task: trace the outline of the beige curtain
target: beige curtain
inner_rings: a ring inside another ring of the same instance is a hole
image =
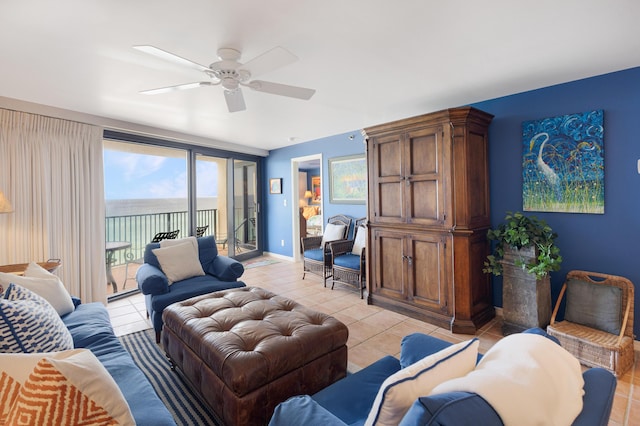
[[[105,221],[102,148],[102,128],[95,126],[22,112],[0,109],[0,188],[12,204],[14,213],[0,214],[0,263],[5,264],[42,261],[52,258],[60,258],[63,266],[56,272],[72,295],[79,297],[85,302],[97,301],[106,302],[106,294],[104,225]]]

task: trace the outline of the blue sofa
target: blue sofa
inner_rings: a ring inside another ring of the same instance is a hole
[[[158,396],[144,374],[135,364],[131,356],[113,333],[108,312],[102,303],[79,304],[79,300],[75,299],[76,307],[74,311],[62,317],[73,338],[75,348],[85,348],[90,350],[104,366],[116,382],[128,403],[132,414],[138,426],[175,426],[176,424],[172,416]]]
[[[269,426],[302,425],[308,426],[333,425],[362,425],[366,420],[380,387],[386,378],[400,370],[401,364],[405,365],[448,347],[451,343],[426,335],[417,333],[404,337],[399,360],[389,355],[356,373],[352,374],[311,396],[306,395],[293,397],[276,407]],[[501,419],[492,407],[477,394],[465,392],[450,392],[417,399],[401,421],[400,426],[429,425],[439,426],[452,425],[503,425]],[[583,409],[572,425],[579,426],[607,426],[610,415],[616,386],[616,379],[609,371],[599,368],[591,368],[583,373],[584,384]],[[537,329],[527,331],[545,335],[544,331]]]
[[[173,303],[185,300],[192,297],[216,291],[246,286],[238,278],[245,272],[242,264],[234,259],[219,255],[214,236],[197,237],[199,257],[205,276],[198,276],[175,282],[170,285],[153,250],[160,247],[160,243],[150,243],[146,246],[144,256],[144,264],[140,266],[136,274],[139,289],[145,296],[146,309],[156,334],[156,342],[160,343],[160,335],[163,325],[162,314],[165,308]]]

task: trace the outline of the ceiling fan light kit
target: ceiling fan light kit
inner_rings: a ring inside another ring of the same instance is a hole
[[[177,85],[141,91],[142,94],[154,95],[179,90],[191,89],[203,86],[212,86],[221,85],[224,89],[224,96],[229,112],[245,111],[246,107],[240,85],[259,92],[305,100],[309,100],[316,90],[266,81],[258,80],[251,80],[252,76],[268,72],[297,61],[297,57],[282,47],[277,47],[270,50],[244,64],[238,62],[241,56],[241,51],[231,48],[219,48],[217,53],[220,60],[212,63],[207,67],[150,45],[132,46],[142,52],[170,62],[204,72],[212,81],[204,81]]]

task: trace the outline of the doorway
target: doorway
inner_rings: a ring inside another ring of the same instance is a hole
[[[301,237],[309,235],[321,234],[323,229],[323,198],[322,153],[291,159],[291,171],[292,192],[296,197],[292,202],[292,237],[293,257],[295,261],[300,261],[302,257],[301,248]]]

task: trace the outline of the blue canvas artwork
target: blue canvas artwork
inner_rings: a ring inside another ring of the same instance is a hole
[[[523,211],[532,211],[604,214],[604,178],[603,109],[523,122],[522,127],[523,162]]]

